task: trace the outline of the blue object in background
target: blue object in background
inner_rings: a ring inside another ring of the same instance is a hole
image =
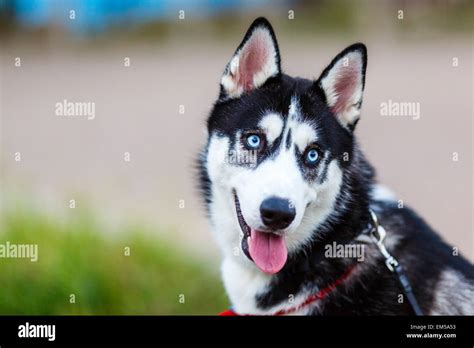
[[[113,25],[131,25],[166,19],[177,19],[179,10],[184,10],[187,18],[205,17],[225,11],[240,9],[256,8],[270,5],[276,1],[266,0],[147,0],[9,0],[0,0],[0,8],[8,7],[13,13],[17,22],[21,25],[27,27],[40,27],[59,23],[70,31],[78,35],[92,34],[104,31]]]

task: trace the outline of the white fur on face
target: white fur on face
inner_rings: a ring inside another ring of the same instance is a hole
[[[314,142],[317,138],[316,132],[312,126],[306,123],[302,123],[295,126],[293,130],[292,135],[294,138],[294,142],[298,148],[301,153],[303,153],[308,145]]]
[[[246,259],[246,255],[241,255],[240,244],[241,235],[243,234],[239,226],[232,194],[232,189],[228,184],[228,178],[233,176],[244,168],[236,166],[230,165],[226,160],[230,150],[230,140],[226,137],[212,135],[209,141],[208,153],[206,161],[208,174],[211,181],[211,197],[210,212],[211,222],[215,236],[222,250],[224,255],[233,255],[236,249],[240,252],[236,256],[240,256],[242,260]]]
[[[299,101],[296,97],[292,97],[289,109],[287,125],[286,125],[284,138],[283,142],[286,143],[286,139],[291,130],[292,137],[292,141],[297,147],[300,152],[303,153],[307,146],[317,140],[317,134],[315,130],[315,125],[301,121],[301,112],[300,108]]]
[[[283,129],[283,121],[281,116],[275,113],[270,113],[262,118],[259,123],[259,127],[266,133],[267,140],[271,143],[280,136]]]
[[[247,224],[253,228],[259,230],[265,229],[260,216],[260,205],[268,197],[275,196],[286,199],[293,203],[296,211],[296,217],[287,229],[289,232],[299,225],[306,205],[310,200],[314,199],[315,195],[313,188],[305,181],[298,165],[292,148],[288,149],[283,147],[278,155],[274,158],[266,160],[253,170],[246,170],[241,172],[229,179],[229,184],[236,189],[240,202],[242,213]]]
[[[302,220],[298,228],[294,230],[292,234],[288,235],[287,242],[287,246],[289,250],[296,250],[316,237],[314,232],[328,217],[334,209],[334,205],[342,184],[343,174],[342,170],[336,160],[332,160],[328,165],[327,178],[323,184],[314,186],[315,199],[311,201],[309,206],[305,210]]]

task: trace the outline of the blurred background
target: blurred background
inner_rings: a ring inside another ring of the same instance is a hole
[[[1,159],[0,243],[38,243],[39,261],[0,258],[0,314],[213,314],[229,306],[219,276],[220,255],[213,240],[195,182],[195,158],[205,139],[204,121],[218,93],[220,75],[251,22],[258,16],[266,16],[274,26],[280,47],[285,73],[314,79],[339,51],[358,40],[368,45],[369,59],[362,117],[356,132],[362,147],[378,171],[380,181],[390,187],[405,204],[411,206],[465,256],[474,261],[473,204],[473,121],[473,34],[474,1],[336,1],[206,0],[196,1],[122,0],[0,0],[0,67]],[[55,115],[55,105],[64,101],[95,103],[95,118]],[[391,102],[412,102],[420,104],[420,118],[381,115],[381,104]]]

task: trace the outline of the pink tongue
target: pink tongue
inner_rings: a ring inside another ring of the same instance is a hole
[[[282,269],[286,262],[287,258],[287,249],[283,237],[272,233],[261,232],[251,229],[251,237],[249,240],[249,249],[250,255],[257,266],[264,272],[270,274],[276,273]]]

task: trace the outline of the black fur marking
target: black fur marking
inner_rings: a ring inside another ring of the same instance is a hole
[[[196,169],[199,180],[199,185],[198,187],[200,191],[205,204],[207,214],[209,215],[209,209],[211,202],[211,181],[210,181],[206,166],[206,160],[208,147],[207,143],[204,150],[199,154],[198,159],[196,163],[195,169]]]
[[[286,140],[286,144],[285,145],[287,149],[289,149],[292,143],[292,138],[291,129],[289,129],[288,132]]]
[[[327,177],[328,168],[332,158],[328,155],[321,160],[321,162],[323,162],[322,166],[322,170],[317,179],[317,183],[320,184],[324,183],[326,181]]]

